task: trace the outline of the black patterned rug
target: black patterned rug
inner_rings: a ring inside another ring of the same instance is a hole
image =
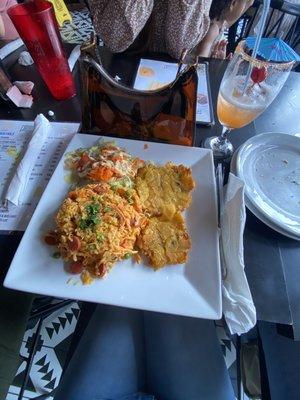
[[[49,393],[57,386],[60,380],[67,353],[69,348],[73,332],[74,332],[80,312],[78,302],[74,301],[53,312],[43,320],[39,336],[37,340],[36,351],[30,370],[28,382],[22,399],[31,399],[48,392]],[[37,318],[29,320],[27,329],[24,335],[20,350],[21,361],[12,385],[10,387],[6,400],[17,400],[25,376],[28,360],[35,336],[38,324]],[[51,303],[61,302],[61,300],[52,299]]]
[[[78,302],[74,301],[70,301],[69,303],[50,313],[42,322],[39,336],[36,345],[36,352],[30,369],[28,382],[23,395],[23,399],[32,399],[40,395],[53,392],[51,391],[58,386],[62,373],[74,330],[75,330],[80,313],[80,308]],[[28,360],[33,344],[38,324],[38,318],[30,318],[27,329],[24,335],[20,350],[21,361],[12,385],[10,387],[6,400],[17,400],[22,386],[28,365]],[[235,345],[223,327],[222,323],[216,323],[217,333],[231,380],[236,394],[237,392],[236,359],[236,352]],[[37,306],[58,305],[61,301],[60,299],[48,298],[44,300],[45,304],[39,304],[43,299],[38,298],[33,305],[34,310]],[[49,395],[48,400],[53,399]]]

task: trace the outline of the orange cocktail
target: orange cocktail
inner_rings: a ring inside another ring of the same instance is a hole
[[[255,108],[256,107],[248,107],[241,104],[236,103],[232,103],[224,98],[220,92],[218,99],[217,107],[218,119],[222,125],[232,129],[236,128],[240,128],[246,125],[254,120],[263,110],[259,107]]]
[[[217,109],[218,117],[221,124],[226,127],[232,129],[240,128],[250,123],[262,113],[268,105],[272,99],[270,88],[264,84],[257,86],[248,86],[247,90],[243,92],[244,78],[238,76],[232,79],[225,80],[221,85],[218,98]]]

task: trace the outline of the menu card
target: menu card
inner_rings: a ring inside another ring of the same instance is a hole
[[[134,88],[141,90],[155,90],[171,82],[175,79],[178,68],[178,64],[146,59],[141,59],[134,83]],[[200,63],[197,70],[198,74],[197,102],[196,115],[196,122],[204,124],[213,124],[213,117],[211,105],[211,98],[208,81],[207,64],[205,63]]]
[[[23,196],[23,203],[19,206],[15,206],[10,203],[6,205],[3,204],[3,198],[11,177],[13,176],[19,157],[22,157],[22,153],[31,137],[34,125],[33,121],[16,121],[0,120],[0,193],[1,197],[0,214],[0,231],[23,231],[25,230],[39,200],[59,161],[73,135],[79,130],[79,123],[51,123],[51,129],[42,147],[39,155],[35,163],[33,163],[30,177]]]

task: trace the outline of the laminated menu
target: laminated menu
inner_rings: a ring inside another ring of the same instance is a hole
[[[51,176],[67,145],[80,126],[78,123],[50,123],[51,127],[35,161],[33,162],[32,167],[26,188],[22,194],[22,201],[20,205],[16,206],[11,203],[4,205],[4,197],[10,181],[16,170],[18,163],[32,136],[34,125],[34,121],[16,121],[0,120],[0,193],[1,197],[0,214],[0,231],[21,231],[25,230],[28,223],[43,192]]]
[[[141,59],[137,72],[134,84],[134,88],[141,90],[155,90],[171,82],[175,79],[179,64],[146,59]],[[207,63],[199,63],[197,68],[198,76],[197,101],[196,116],[196,122],[205,125],[210,125],[214,123],[213,113],[211,103],[211,96],[208,78]]]

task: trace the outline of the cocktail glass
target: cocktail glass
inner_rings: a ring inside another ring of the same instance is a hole
[[[204,143],[204,147],[212,149],[215,159],[221,161],[230,157],[233,152],[233,146],[227,137],[228,133],[235,129],[241,128],[256,119],[271,103],[280,91],[288,77],[294,62],[284,62],[286,63],[273,62],[251,57],[244,40],[238,45],[234,55],[226,70],[221,83],[218,96],[217,110],[218,118],[223,127],[221,135],[207,138]]]

